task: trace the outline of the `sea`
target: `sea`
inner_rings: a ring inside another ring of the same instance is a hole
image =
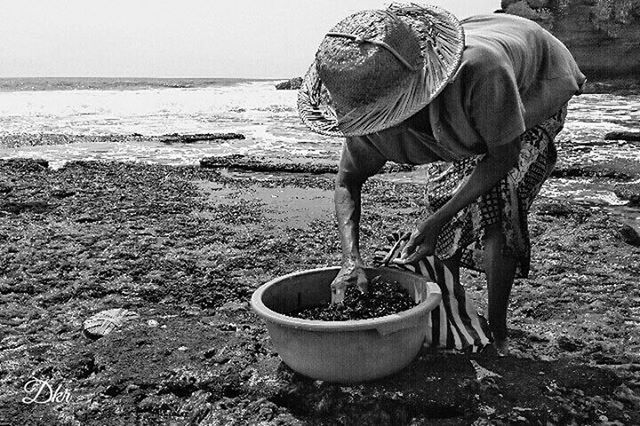
[[[297,92],[293,90],[276,90],[275,84],[287,79],[271,80],[212,78],[0,78],[0,136],[54,134],[63,135],[116,136],[109,141],[98,139],[78,143],[54,145],[0,147],[0,158],[28,157],[47,159],[53,169],[73,160],[114,160],[173,165],[197,165],[203,157],[231,154],[240,154],[272,158],[304,158],[309,160],[338,161],[342,139],[323,136],[309,131],[298,117],[296,106]],[[585,94],[572,98],[565,127],[559,138],[559,143],[572,147],[571,156],[582,156],[576,160],[587,163],[620,158],[640,161],[638,145],[603,140],[605,134],[614,131],[636,131],[640,126],[640,95]],[[564,181],[558,178],[552,186],[546,185],[547,195],[567,196],[593,204],[624,206],[626,202],[617,198],[610,189],[602,190],[597,182],[585,179],[576,187],[576,180]],[[119,140],[118,136],[136,135],[155,136],[170,134],[223,133],[240,133],[246,136],[243,140],[212,141],[184,144],[168,144],[155,140]],[[390,177],[397,179],[420,180],[420,175]]]
[[[89,159],[116,159],[175,165],[197,164],[202,157],[229,154],[241,154],[271,157],[336,157],[342,140],[318,135],[306,129],[296,113],[296,90],[276,90],[275,84],[283,80],[258,80],[215,78],[189,79],[93,78],[19,79],[0,79],[0,135],[15,134],[114,135],[132,135],[157,136],[167,134],[225,133],[229,132],[245,134],[245,140],[168,145],[159,142],[129,143],[97,143],[0,149],[0,158],[37,156],[49,160],[53,167],[58,167],[70,160]]]

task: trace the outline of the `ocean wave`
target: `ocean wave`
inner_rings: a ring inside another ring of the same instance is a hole
[[[88,77],[82,78],[38,77],[29,77],[27,78],[0,78],[0,91],[45,91],[68,90],[143,90],[163,88],[180,88],[189,89],[211,87],[227,87],[257,83],[268,82],[275,85],[275,80],[262,80],[230,78],[100,78]]]

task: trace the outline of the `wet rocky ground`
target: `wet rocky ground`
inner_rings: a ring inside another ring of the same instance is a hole
[[[557,198],[539,197],[530,213],[530,229],[534,242],[531,276],[515,284],[509,315],[514,354],[505,358],[423,352],[407,369],[387,379],[349,386],[314,381],[298,375],[286,367],[274,352],[263,324],[251,311],[248,302],[253,291],[262,283],[289,272],[338,264],[341,255],[332,210],[332,174],[227,172],[223,169],[157,166],[114,162],[75,162],[55,171],[36,161],[1,160],[0,173],[0,425],[149,425],[448,424],[640,424],[640,251],[634,228],[610,210]],[[367,260],[385,234],[417,219],[422,208],[423,186],[375,178],[365,188],[361,238]],[[89,337],[82,331],[84,321],[97,312],[114,308],[125,308],[140,315],[102,338]],[[466,272],[462,281],[480,309],[485,309],[486,291],[482,275]],[[635,181],[638,164],[625,168],[627,175],[596,177],[612,188]],[[37,403],[27,403],[34,378],[48,383]],[[574,170],[562,178],[579,179],[585,175]],[[564,165],[558,170],[568,170],[579,165]]]

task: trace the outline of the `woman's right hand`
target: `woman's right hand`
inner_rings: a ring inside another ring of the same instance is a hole
[[[332,304],[342,303],[344,299],[346,288],[351,285],[356,285],[361,292],[366,293],[368,286],[368,281],[365,273],[362,264],[350,260],[343,263],[342,267],[338,274],[331,284],[331,292],[332,290],[331,301]]]

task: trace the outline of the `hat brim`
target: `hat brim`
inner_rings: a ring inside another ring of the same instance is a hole
[[[338,114],[330,94],[322,82],[313,63],[304,77],[298,96],[297,107],[302,120],[312,131],[329,136],[359,136],[374,133],[395,126],[413,115],[430,103],[444,88],[450,81],[460,66],[465,43],[463,29],[457,18],[447,11],[433,5],[399,4],[389,5],[388,11],[394,14],[408,25],[415,33],[421,49],[423,58],[422,67],[409,78],[399,83],[397,88],[369,103],[358,106],[343,114]]]

